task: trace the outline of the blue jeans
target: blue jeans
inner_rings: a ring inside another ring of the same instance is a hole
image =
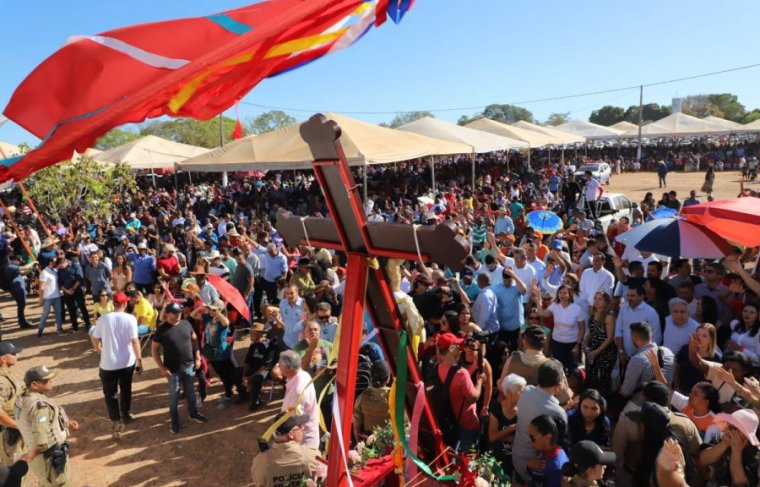
[[[48,318],[51,306],[54,308],[56,327],[58,331],[63,331],[63,309],[61,299],[59,296],[58,298],[46,299],[43,300],[43,307],[38,328],[38,334],[42,334],[46,324],[47,318]]]
[[[197,414],[197,409],[196,398],[194,388],[195,371],[193,365],[188,368],[173,372],[171,376],[167,378],[169,387],[169,407],[172,427],[178,428],[179,424],[178,406],[180,394],[180,385],[185,391],[185,397],[191,417]]]

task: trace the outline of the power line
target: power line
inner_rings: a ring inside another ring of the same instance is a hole
[[[641,85],[634,85],[625,87],[601,90],[582,93],[535,99],[531,99],[505,103],[511,105],[522,105],[570,99],[627,91],[637,89],[641,86],[646,87],[658,86],[734,72],[760,67],[760,63],[753,64],[695,75],[648,83]],[[272,110],[280,110],[288,112],[295,112],[314,113],[324,111],[321,109],[311,109],[282,107],[259,104],[241,101],[241,104]],[[442,112],[476,110],[485,108],[488,105],[481,105],[477,106],[429,109],[417,110],[435,113]],[[395,114],[410,110],[397,110],[395,111],[340,111],[340,113],[349,114],[380,115]]]

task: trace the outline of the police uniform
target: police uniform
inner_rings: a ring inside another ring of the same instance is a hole
[[[11,372],[10,368],[2,367],[0,370],[0,406],[5,413],[14,418],[14,407],[17,397],[23,389],[23,381]],[[2,426],[2,445],[0,448],[0,465],[11,466],[14,462],[14,454],[19,453],[22,449],[23,443],[18,436],[18,431],[14,431],[6,426]],[[15,441],[11,445],[9,441],[9,436],[16,436]]]
[[[29,465],[29,469],[37,478],[39,487],[66,487],[70,485],[69,476],[68,455],[69,419],[63,408],[57,405],[44,395],[33,391],[27,388],[17,397],[14,409],[14,414],[27,449],[36,446],[42,451],[32,459]],[[34,369],[48,369],[40,367],[36,367],[27,372],[27,376]],[[55,375],[48,371],[48,377]],[[28,379],[24,380],[29,383]]]
[[[301,487],[303,476],[312,477],[319,463],[317,457],[319,453],[317,449],[305,446],[293,441],[282,443],[274,442],[268,450],[257,455],[254,459],[251,467],[251,471],[254,487]]]

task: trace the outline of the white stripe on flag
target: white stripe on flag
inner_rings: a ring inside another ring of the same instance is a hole
[[[188,60],[170,58],[149,52],[115,38],[100,36],[71,36],[66,43],[67,45],[81,40],[88,40],[104,46],[127,55],[145,64],[158,68],[162,68],[176,70],[188,64]]]

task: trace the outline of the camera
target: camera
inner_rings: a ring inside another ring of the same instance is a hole
[[[467,340],[475,341],[481,343],[489,343],[489,333],[481,330],[482,331],[473,331],[467,335]]]

